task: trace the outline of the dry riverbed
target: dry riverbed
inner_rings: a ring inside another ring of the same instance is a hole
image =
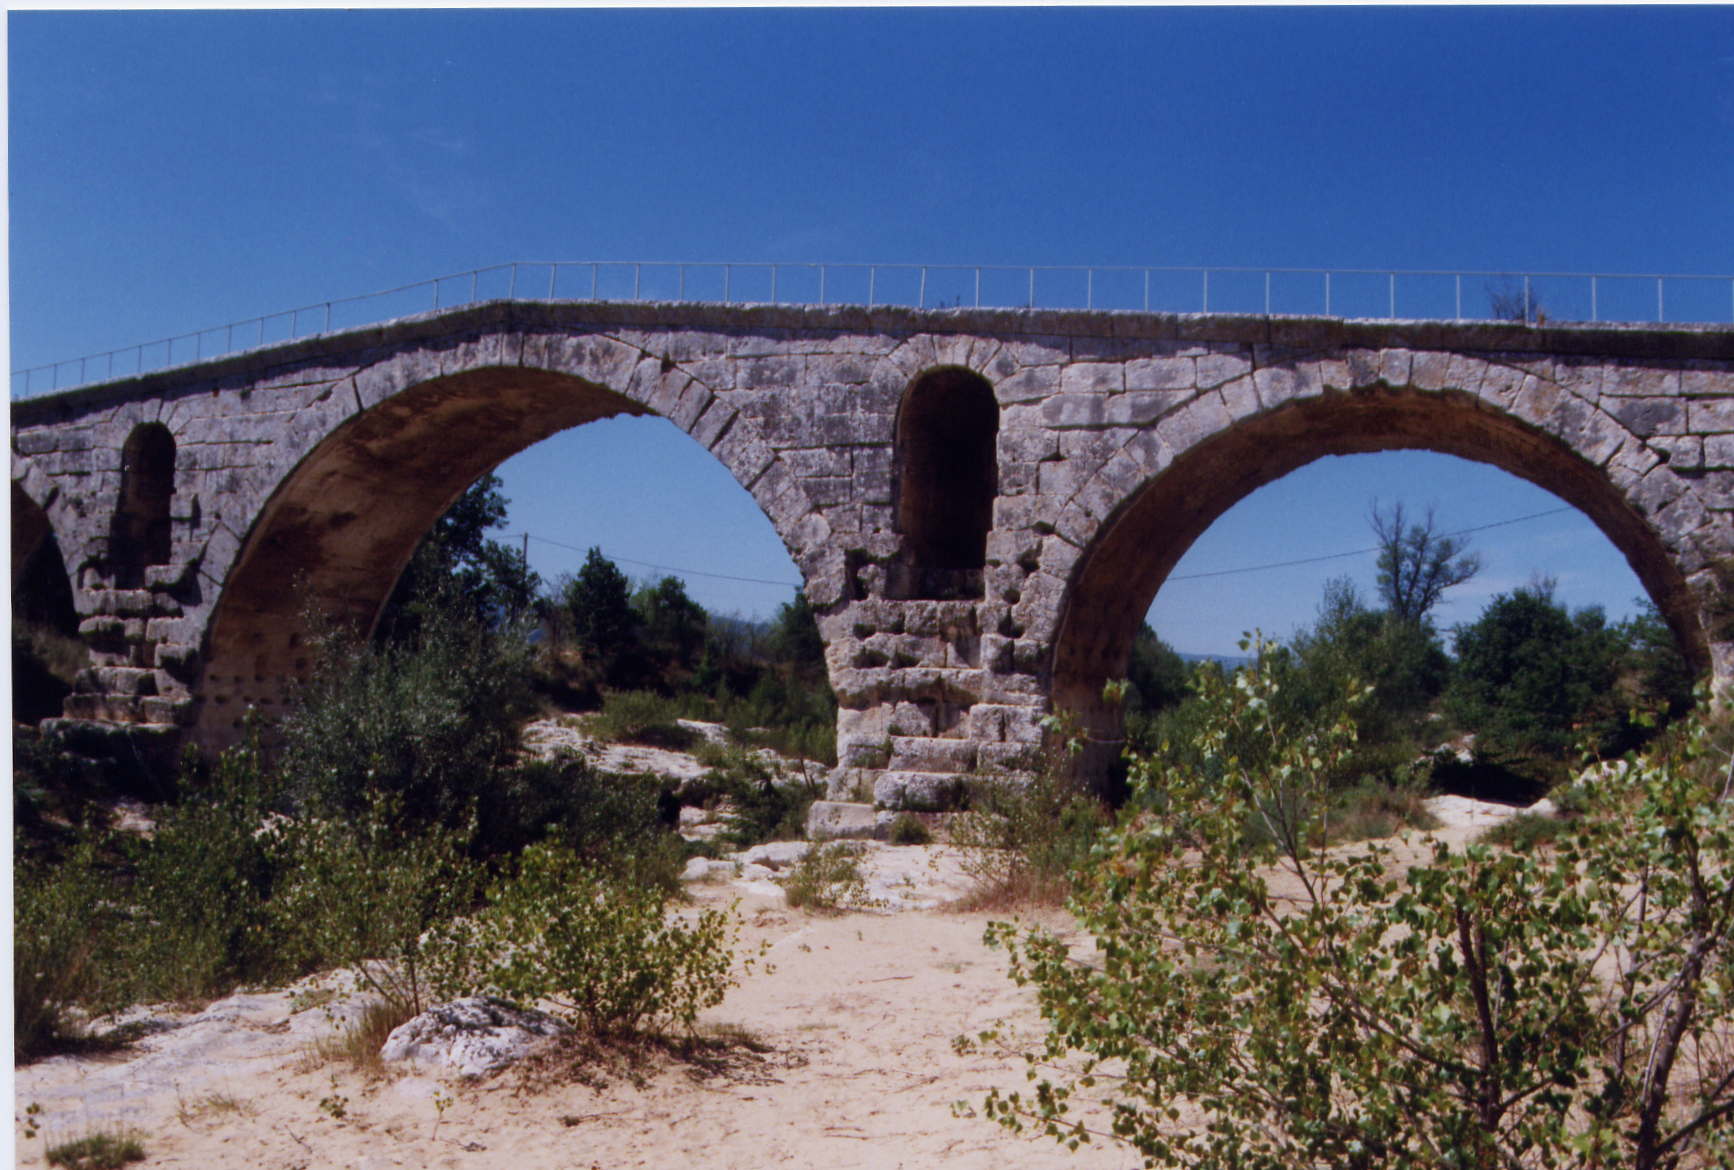
[[[315,1043],[339,1029],[355,1006],[321,999],[312,986],[235,995],[192,1013],[140,1009],[131,1014],[149,1032],[127,1049],[105,1057],[57,1057],[16,1071],[16,1112],[37,1103],[43,1132],[29,1139],[15,1126],[18,1165],[42,1166],[45,1146],[99,1130],[128,1126],[142,1138],[150,1166],[237,1167],[290,1170],[331,1167],[554,1168],[695,1167],[959,1168],[1132,1167],[1139,1161],[1127,1150],[1095,1146],[1070,1155],[1049,1140],[1013,1136],[976,1117],[954,1115],[954,1101],[977,1105],[990,1088],[1024,1085],[1024,1065],[1011,1050],[956,1054],[951,1040],[997,1023],[1027,1042],[1040,1032],[1032,996],[1008,982],[1003,955],[981,944],[987,916],[944,909],[967,885],[956,854],[945,847],[874,847],[866,857],[873,909],[820,916],[787,908],[775,878],[711,879],[690,886],[700,904],[736,904],[743,926],[741,954],[769,949],[723,1004],[703,1019],[708,1035],[735,1038],[725,1058],[698,1063],[658,1054],[636,1074],[616,1069],[599,1085],[510,1071],[473,1083],[393,1066],[375,1076],[314,1055]],[[1511,810],[1440,797],[1441,835],[1463,839]],[[1062,915],[1039,916],[1057,930],[1070,926]]]

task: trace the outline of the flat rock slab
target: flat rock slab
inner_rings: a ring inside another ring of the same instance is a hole
[[[474,1078],[494,1073],[520,1060],[544,1040],[570,1031],[570,1027],[545,1012],[519,1008],[492,997],[470,997],[437,1005],[394,1029],[381,1048],[381,1058],[389,1062],[403,1062],[456,1072],[460,1076]]]

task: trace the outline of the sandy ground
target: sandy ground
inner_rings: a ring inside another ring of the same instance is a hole
[[[929,908],[965,887],[955,856],[941,847],[878,848],[869,858],[879,908],[829,917],[788,909],[772,880],[706,881],[692,887],[701,904],[736,902],[743,924],[743,953],[768,943],[768,952],[704,1023],[712,1032],[739,1030],[765,1051],[740,1053],[727,1071],[710,1073],[664,1056],[652,1063],[640,1084],[618,1073],[598,1088],[566,1081],[531,1088],[514,1071],[470,1083],[395,1067],[375,1076],[312,1055],[313,1042],[341,1026],[343,1013],[303,1007],[291,989],[233,996],[192,1015],[141,1011],[164,1029],[105,1059],[60,1057],[16,1071],[16,1110],[39,1104],[43,1133],[30,1139],[16,1126],[18,1165],[41,1166],[46,1145],[123,1124],[141,1134],[150,1166],[241,1167],[287,1170],[327,1167],[555,1168],[692,1167],[962,1168],[1129,1167],[1140,1164],[1127,1150],[1097,1146],[1070,1154],[1047,1139],[1014,1136],[977,1117],[953,1115],[954,1101],[978,1106],[989,1089],[1023,1086],[1024,1066],[1013,1050],[954,1053],[952,1038],[998,1024],[1016,1041],[1040,1035],[1032,997],[1006,979],[1004,956],[981,943],[988,916]],[[1461,839],[1511,811],[1443,797],[1441,835]],[[1070,922],[1050,913],[1044,923],[1063,932]]]

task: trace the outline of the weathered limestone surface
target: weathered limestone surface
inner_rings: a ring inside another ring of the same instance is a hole
[[[1730,327],[1554,326],[1063,312],[495,302],[297,342],[13,405],[14,541],[57,540],[95,663],[65,707],[68,719],[131,725],[163,737],[229,742],[250,706],[269,713],[308,665],[306,606],[371,622],[422,533],[473,479],[553,431],[617,413],[662,415],[704,445],[758,501],[803,573],[841,705],[836,796],[874,792],[882,804],[939,805],[966,773],[1027,770],[1041,745],[1043,715],[1061,703],[1106,736],[1113,720],[1096,696],[1124,668],[1133,630],[1173,563],[1216,516],[1252,489],[1322,455],[1416,446],[1491,462],[1553,491],[1588,514],[1624,553],[1697,664],[1734,678],[1734,339]],[[998,412],[989,530],[979,566],[922,575],[899,522],[904,463],[897,420],[912,384],[937,370],[967,371],[990,387]],[[166,550],[143,556],[123,540],[129,437],[153,423],[173,437],[173,493],[165,500]]]

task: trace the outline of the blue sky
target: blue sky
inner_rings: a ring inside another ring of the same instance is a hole
[[[861,260],[977,264],[1185,264],[1734,273],[1734,9],[1108,9],[33,13],[9,14],[11,363],[14,369],[503,260],[562,258]],[[591,543],[627,559],[789,583],[796,573],[752,503],[692,442],[655,419],[580,427],[506,464],[513,531],[530,530],[532,563],[547,576],[574,569]],[[1318,462],[1251,497],[1202,538],[1175,576],[1363,548],[1371,499],[1435,502],[1444,528],[1474,527],[1559,506],[1521,481],[1443,456],[1390,455]],[[1626,612],[1639,587],[1606,542],[1573,512],[1476,534],[1487,568],[1440,613],[1446,624],[1472,617],[1491,593],[1550,572],[1566,601]],[[1313,616],[1324,577],[1346,572],[1371,588],[1371,556],[1296,569],[1170,583],[1152,613],[1159,630],[1184,651],[1223,652],[1252,624],[1283,634]],[[764,614],[789,595],[782,587],[692,577],[692,593],[714,609]]]

